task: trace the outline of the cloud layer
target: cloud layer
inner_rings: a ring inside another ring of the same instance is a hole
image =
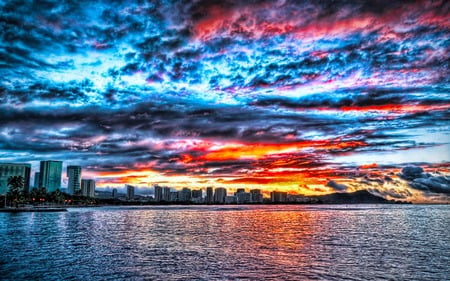
[[[57,1],[35,2],[9,1],[0,4],[0,76],[0,161],[31,162],[49,158],[80,164],[103,185],[130,183],[145,185],[162,182],[176,186],[197,185],[255,186],[270,189],[284,189],[307,193],[311,192],[366,188],[375,190],[385,196],[411,198],[419,191],[421,196],[448,194],[450,97],[448,64],[449,4],[445,1],[319,1],[285,1],[180,1],[112,1]],[[442,174],[437,176],[409,178],[407,169],[397,173],[410,163]],[[366,168],[366,179],[359,168],[374,162],[379,165]]]

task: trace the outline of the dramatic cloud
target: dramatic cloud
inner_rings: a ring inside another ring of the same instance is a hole
[[[446,176],[442,175],[432,175],[428,173],[424,173],[423,169],[420,167],[412,166],[408,166],[403,168],[401,173],[399,175],[403,178],[409,181],[410,186],[415,189],[437,193],[450,194],[450,178]]]
[[[17,1],[0,2],[0,162],[31,162],[35,169],[38,160],[59,159],[71,164],[82,164],[87,174],[96,178],[101,186],[129,183],[143,186],[159,183],[176,186],[213,186],[274,188],[306,193],[318,190],[350,190],[375,187],[385,196],[410,196],[397,186],[403,185],[415,192],[448,194],[450,135],[449,124],[450,114],[448,37],[450,33],[448,1],[237,1],[96,1]],[[443,174],[428,176],[415,168],[399,170],[409,163],[438,170]],[[374,162],[380,166],[367,168],[378,173],[361,177],[361,167]]]
[[[339,184],[334,181],[330,180],[326,185],[326,186],[330,187],[335,190],[338,191],[345,191],[347,190],[347,186],[343,184]]]

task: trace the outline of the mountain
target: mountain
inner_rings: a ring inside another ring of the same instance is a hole
[[[316,196],[310,196],[316,200],[320,203],[329,204],[372,204],[379,203],[383,204],[388,203],[394,203],[381,197],[374,195],[366,190],[361,190],[356,192],[348,193],[336,193],[324,195]]]

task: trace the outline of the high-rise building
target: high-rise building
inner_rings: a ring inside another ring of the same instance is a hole
[[[81,182],[81,191],[83,196],[94,198],[95,196],[95,180],[91,179],[82,179]]]
[[[170,202],[170,192],[171,192],[169,187],[163,187],[162,192],[162,201],[169,202]]]
[[[250,191],[251,197],[250,201],[253,203],[262,203],[263,201],[263,196],[260,189],[253,189],[251,190]]]
[[[213,203],[213,188],[211,187],[207,187],[206,192],[206,200],[205,200],[207,204],[209,204]]]
[[[113,199],[117,199],[118,197],[118,192],[116,188],[113,188],[112,193],[112,197]]]
[[[157,185],[155,185],[154,188],[154,196],[155,202],[159,202],[163,200],[162,187],[161,187]]]
[[[235,195],[238,193],[245,192],[245,189],[243,188],[238,188],[236,191]]]
[[[204,202],[203,199],[203,194],[202,189],[197,189],[199,190],[192,190],[192,194],[191,192],[192,197],[191,201],[198,204]]]
[[[187,202],[191,200],[192,196],[192,193],[190,189],[188,188],[183,188],[179,193],[179,201],[183,202]]]
[[[135,187],[130,185],[126,185],[127,193],[127,199],[130,200],[134,200],[135,192]]]
[[[214,203],[222,204],[225,203],[225,199],[227,195],[226,189],[221,187],[217,188],[216,187],[214,194]]]
[[[203,196],[202,190],[200,189],[196,190],[192,190],[192,197],[193,199],[197,199],[200,198],[200,200]]]
[[[57,190],[61,188],[62,163],[62,161],[56,161],[51,160],[47,161],[40,161],[39,187],[45,187],[48,192],[52,192]]]
[[[34,184],[33,188],[39,188],[39,182],[40,174],[39,172],[35,172],[34,177]]]
[[[287,192],[284,192],[274,191],[270,193],[271,197],[271,202],[274,203],[281,203],[286,202],[287,196]]]
[[[81,166],[67,166],[67,170],[68,184],[67,189],[68,193],[72,195],[77,193],[77,192],[81,190]]]
[[[29,192],[30,179],[31,165],[24,163],[0,163],[0,194],[5,194],[9,191],[8,181],[9,177],[14,176],[22,176],[24,185],[23,187],[25,192]]]
[[[174,192],[170,192],[170,202],[177,202],[178,200],[178,198],[179,192],[173,191]]]
[[[251,198],[251,194],[247,192],[237,192],[235,196],[238,204],[243,204],[250,203]]]
[[[226,204],[236,204],[237,202],[236,196],[232,195],[234,196],[226,196],[225,201]]]

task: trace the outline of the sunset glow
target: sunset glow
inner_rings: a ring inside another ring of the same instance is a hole
[[[292,1],[166,1],[159,3],[101,2],[94,5],[89,1],[49,3],[46,9],[7,1],[1,4],[2,26],[0,49],[0,162],[29,162],[35,170],[40,160],[61,160],[66,165],[81,165],[85,176],[95,179],[99,188],[123,186],[127,184],[149,188],[156,184],[177,188],[226,187],[230,190],[260,188],[265,194],[275,189],[307,195],[354,191],[364,189],[389,199],[423,202],[450,202],[450,103],[449,46],[450,22],[448,1],[384,1],[378,2]],[[410,174],[406,167],[421,167],[423,172]]]

